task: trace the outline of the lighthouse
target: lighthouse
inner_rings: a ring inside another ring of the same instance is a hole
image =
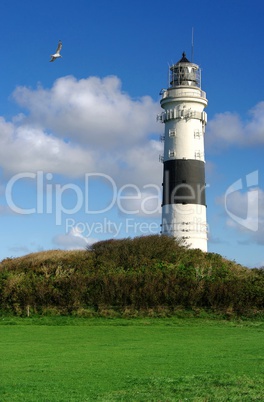
[[[160,158],[163,163],[163,189],[161,233],[180,239],[191,248],[197,248],[207,252],[207,224],[206,219],[205,174],[204,136],[207,116],[203,109],[207,106],[206,94],[201,88],[201,72],[199,66],[188,60],[184,52],[181,59],[175,64],[169,67],[169,87],[162,90],[160,103],[163,111],[157,118],[165,125],[164,135],[160,136],[164,144],[164,153]]]

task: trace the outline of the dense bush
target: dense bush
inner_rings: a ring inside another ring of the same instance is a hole
[[[0,311],[19,315],[42,314],[74,314],[86,316],[98,314],[125,314],[129,311],[134,313],[148,311],[172,314],[178,309],[206,310],[228,314],[246,315],[263,311],[264,291],[264,269],[247,269],[214,253],[204,253],[197,249],[187,249],[171,237],[155,235],[151,236],[97,242],[87,251],[50,251],[32,254],[20,258],[3,260],[0,264]]]

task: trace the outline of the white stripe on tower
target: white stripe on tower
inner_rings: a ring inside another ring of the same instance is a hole
[[[189,61],[183,52],[181,60],[170,67],[170,87],[162,92],[161,106],[164,110],[158,118],[165,124],[164,147],[163,161],[164,165],[163,177],[162,233],[182,239],[192,248],[198,248],[207,252],[207,234],[205,188],[204,136],[207,117],[204,109],[208,103],[205,92],[201,90],[200,81],[200,70],[199,66]]]

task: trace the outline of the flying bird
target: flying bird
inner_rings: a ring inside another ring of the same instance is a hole
[[[59,40],[57,48],[55,53],[52,55],[51,56],[50,62],[52,62],[56,60],[57,58],[62,57],[60,54],[60,53],[62,46],[62,42]]]

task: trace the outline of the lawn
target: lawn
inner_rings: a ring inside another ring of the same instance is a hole
[[[263,349],[264,323],[255,321],[232,322],[201,319],[158,318],[124,319],[36,318],[14,319],[5,317],[1,319],[0,332],[0,401],[52,402],[67,401],[201,401],[264,401],[264,353]]]

